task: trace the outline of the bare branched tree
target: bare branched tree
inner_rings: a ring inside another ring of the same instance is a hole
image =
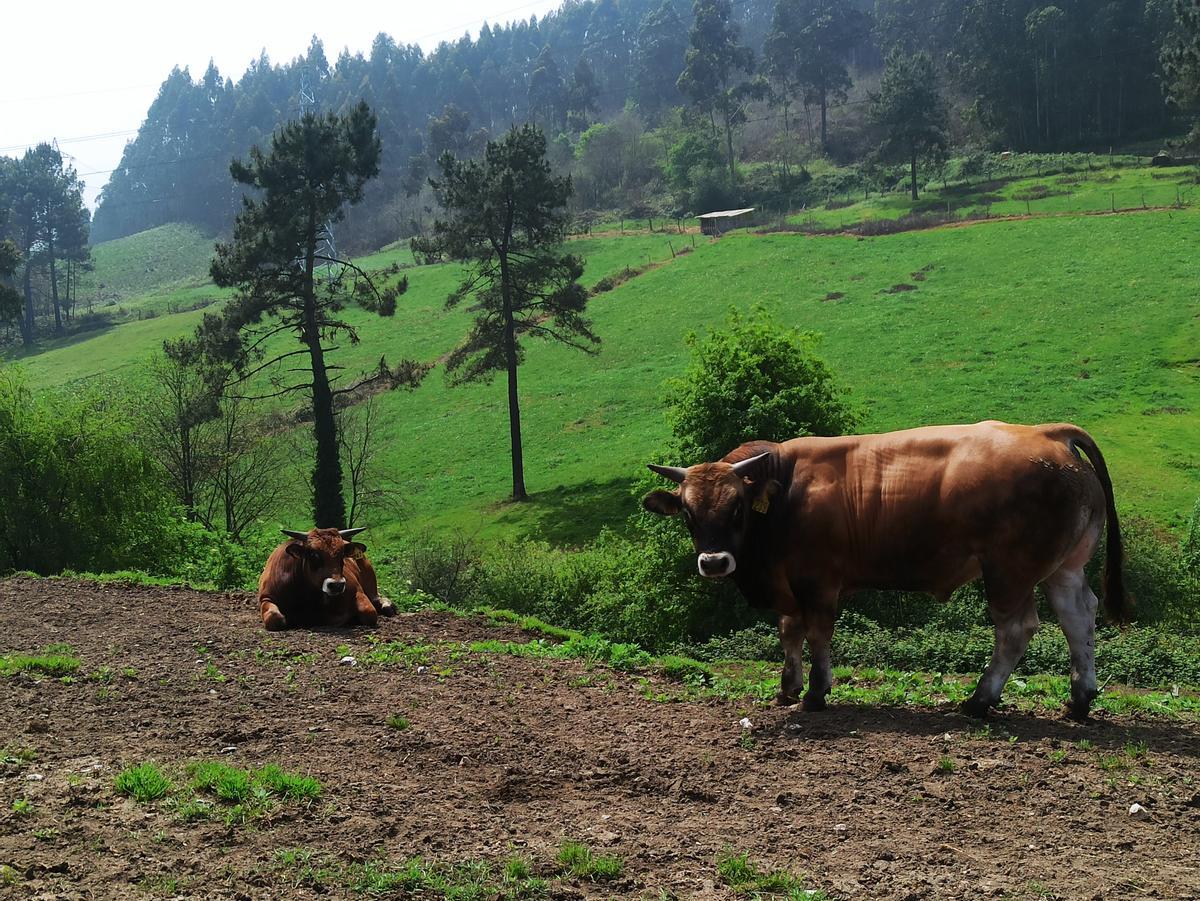
[[[281,425],[271,418],[256,414],[250,401],[228,397],[222,400],[219,415],[211,432],[211,464],[199,491],[198,511],[202,522],[210,529],[227,531],[235,540],[242,540],[253,523],[277,508],[287,489],[287,464],[284,440],[280,438]]]
[[[377,398],[372,394],[362,403],[341,408],[338,413],[338,435],[339,451],[345,476],[345,492],[349,501],[347,525],[352,527],[360,524],[368,513],[373,516],[392,518],[403,510],[402,495],[399,484],[382,473],[378,464],[378,442],[377,435],[381,413]]]

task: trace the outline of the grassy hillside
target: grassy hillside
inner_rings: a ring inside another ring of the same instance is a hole
[[[98,244],[92,249],[95,271],[81,275],[79,289],[81,301],[96,296],[98,287],[104,301],[120,302],[147,295],[163,295],[182,287],[203,285],[208,282],[208,269],[214,241],[192,226],[181,224],[167,224],[135,235]]]
[[[1077,214],[1194,204],[1200,197],[1200,184],[1195,167],[1150,168],[1140,165],[1127,168],[1081,169],[991,181],[962,182],[941,186],[935,183],[915,203],[902,191],[862,199],[851,195],[788,217],[791,223],[823,229],[847,227],[864,220],[894,219],[914,211],[946,213],[964,218]]]
[[[574,244],[588,259],[587,282],[650,261],[669,261],[595,298],[591,311],[604,344],[598,357],[534,343],[520,375],[530,504],[505,503],[509,482],[506,404],[502,383],[450,388],[437,370],[417,392],[383,395],[384,424],[379,435],[387,473],[404,488],[409,512],[383,534],[461,528],[487,536],[536,533],[564,543],[583,540],[604,524],[618,524],[633,508],[630,483],[668,438],[660,401],[663,380],[680,372],[686,359],[685,334],[722,323],[728,310],[762,304],[786,322],[824,333],[823,353],[862,407],[869,431],[992,417],[1026,422],[1072,420],[1093,431],[1110,462],[1121,508],[1178,529],[1200,491],[1200,369],[1197,363],[1200,211],[1186,210],[991,222],[872,238],[734,234],[672,261],[664,234],[593,238]],[[382,355],[437,360],[466,332],[466,314],[444,312],[444,299],[456,281],[453,266],[408,269],[410,288],[393,320],[360,316],[362,343],[341,351],[340,363],[367,368]],[[23,362],[35,384],[62,386],[103,373],[135,379],[136,365],[166,337],[191,330],[200,314],[194,311],[123,325],[88,340],[48,350]],[[303,480],[298,473],[294,519],[304,520]],[[372,262],[402,259],[398,247],[377,255]]]

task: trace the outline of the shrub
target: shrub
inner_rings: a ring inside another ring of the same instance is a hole
[[[713,332],[703,339],[693,333],[686,338],[693,355],[684,376],[667,383],[667,414],[680,455],[687,462],[716,460],[744,441],[756,439],[779,441],[805,435],[837,435],[852,430],[859,420],[826,364],[814,353],[818,336],[779,325],[760,307],[748,319],[732,311],[724,330]]]
[[[170,496],[149,460],[133,439],[128,417],[121,414],[118,400],[99,391],[34,396],[15,369],[0,370],[0,570],[21,569],[49,575],[69,568],[99,571],[148,566],[155,561],[166,532],[179,520]]]

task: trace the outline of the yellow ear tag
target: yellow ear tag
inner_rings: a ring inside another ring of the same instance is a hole
[[[752,508],[756,513],[764,514],[768,512],[770,504],[770,499],[767,493],[765,492],[752,504]]]

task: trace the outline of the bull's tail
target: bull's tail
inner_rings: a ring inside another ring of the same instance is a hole
[[[1066,436],[1073,450],[1078,447],[1084,451],[1102,486],[1105,498],[1107,531],[1105,564],[1103,575],[1105,608],[1111,620],[1119,624],[1127,623],[1132,611],[1132,605],[1125,588],[1123,575],[1123,545],[1110,477],[1103,457],[1097,445],[1090,435],[1081,429],[1071,427]]]

